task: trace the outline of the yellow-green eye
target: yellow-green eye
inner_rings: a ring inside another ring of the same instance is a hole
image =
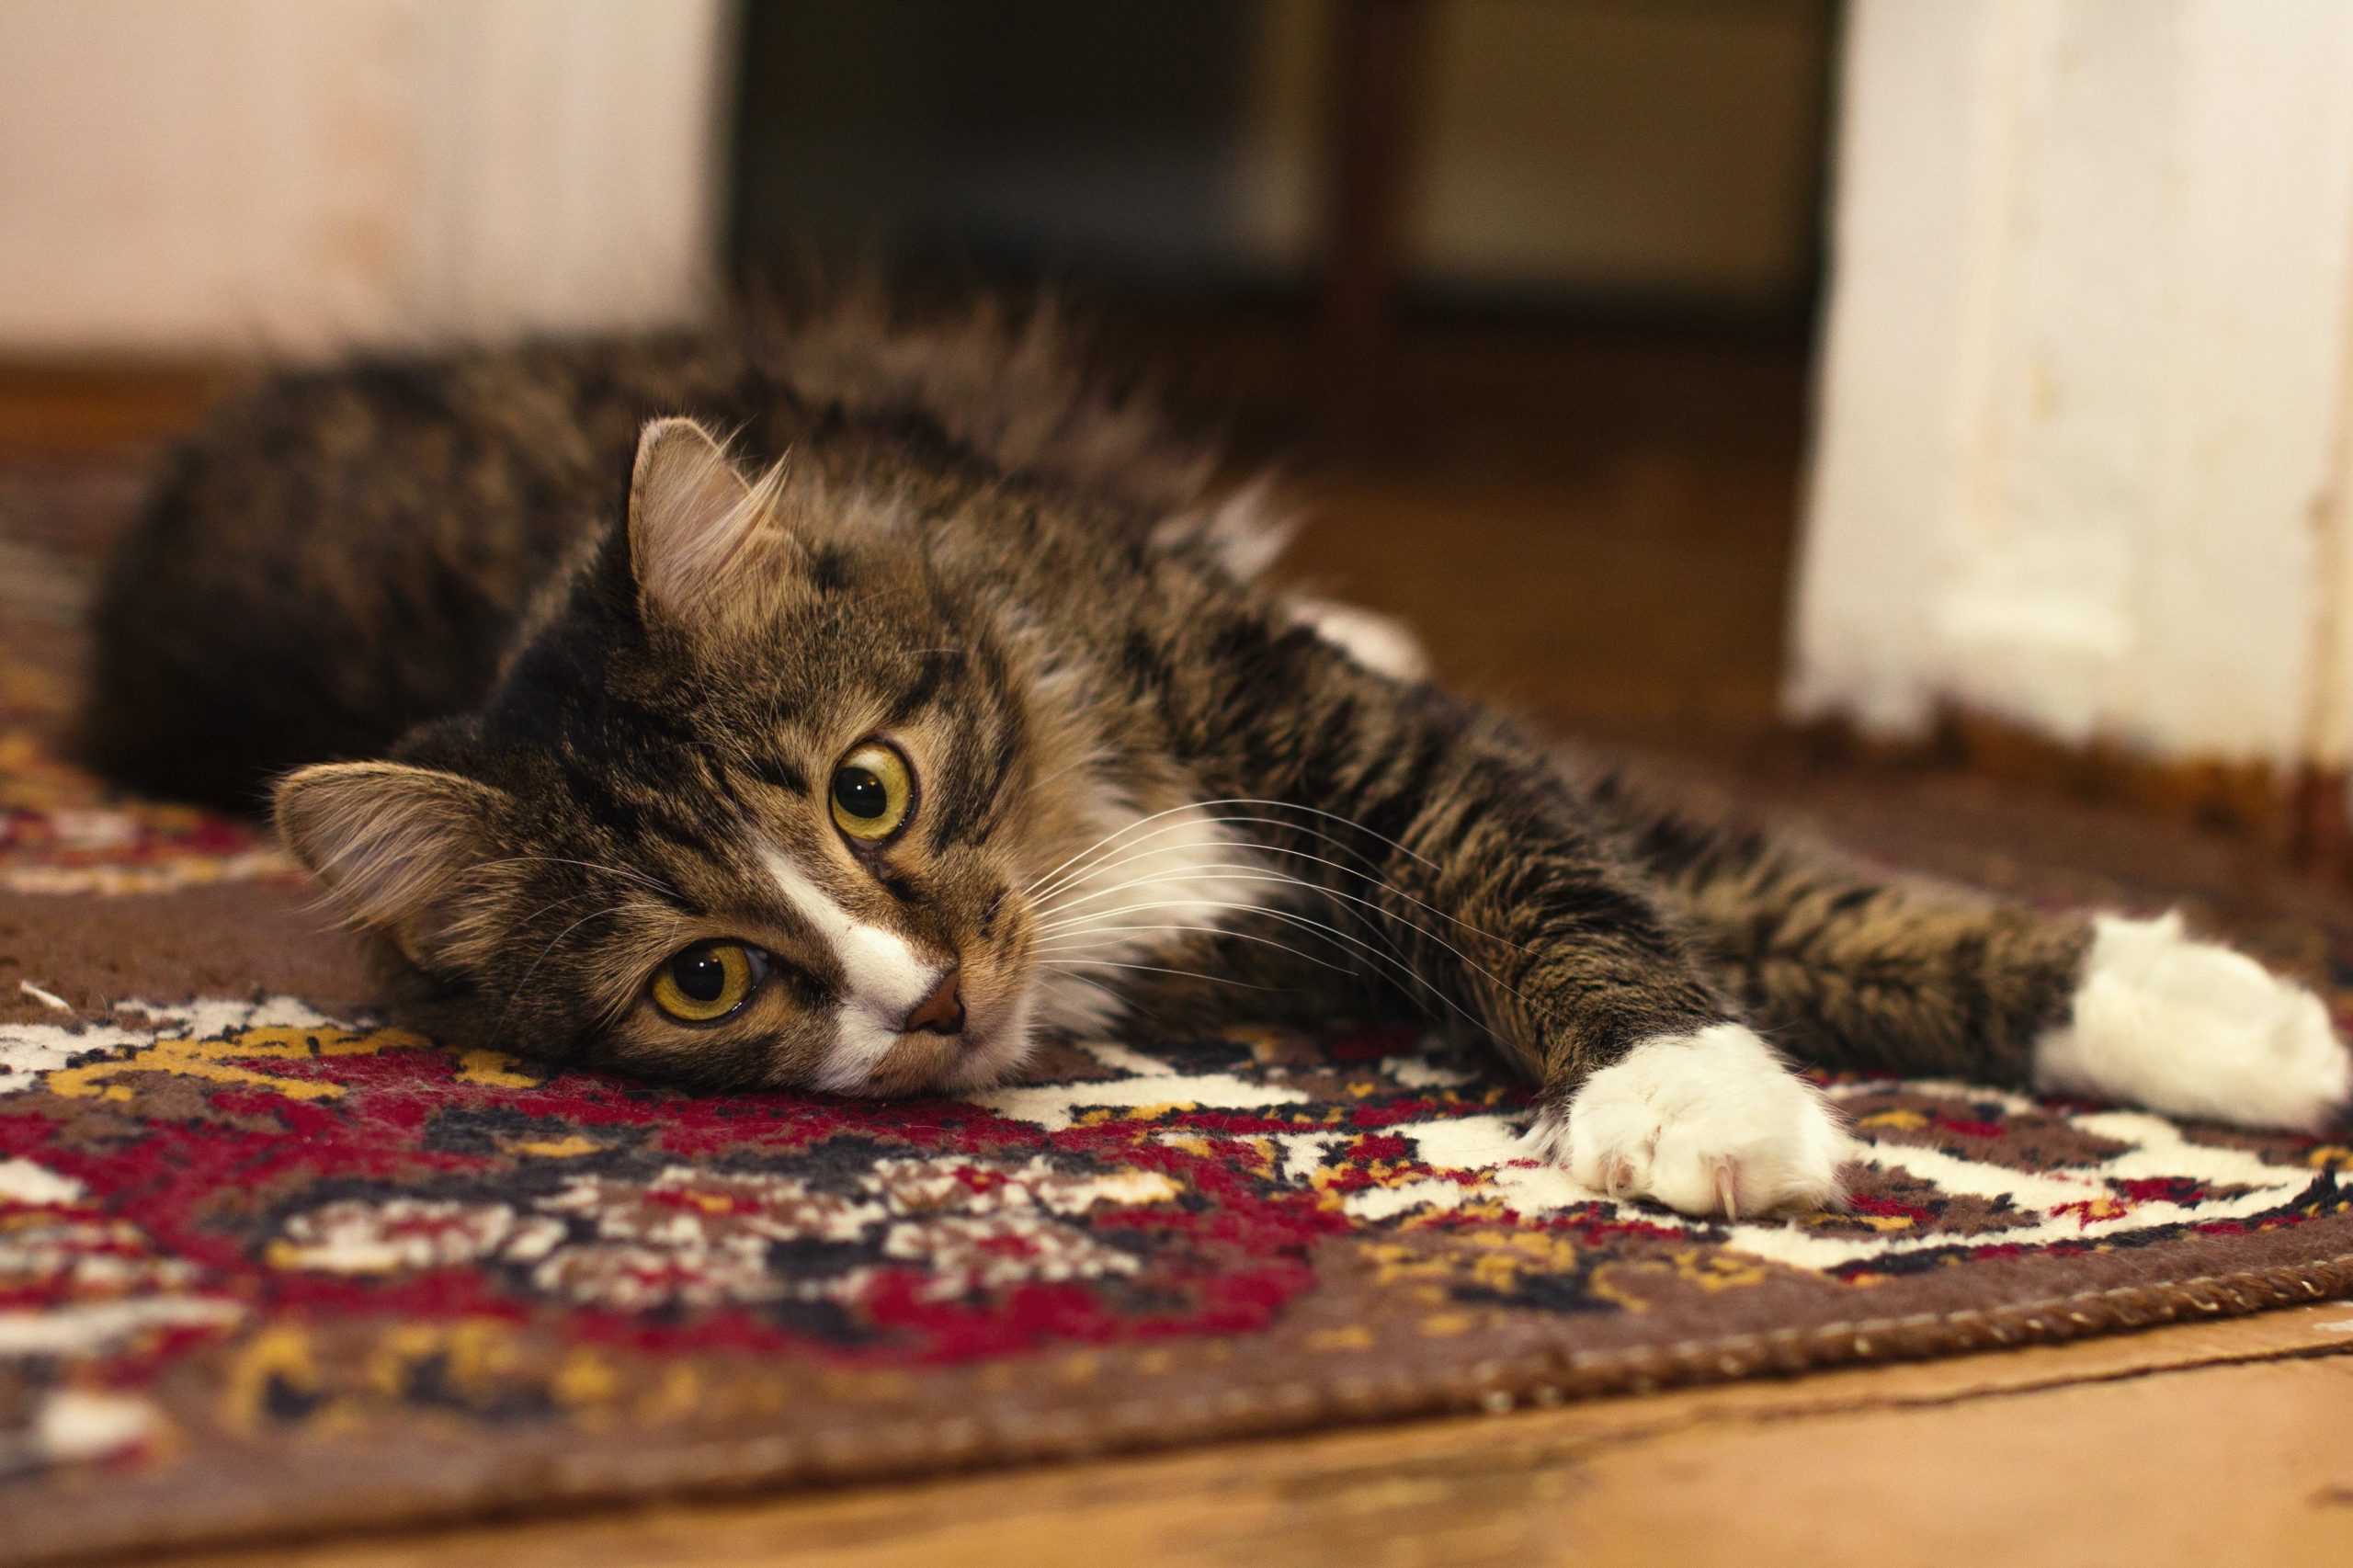
[[[761,977],[762,966],[758,955],[740,943],[705,942],[683,950],[665,960],[650,982],[648,994],[658,1009],[676,1020],[692,1023],[712,1022],[732,1014],[748,999]]]
[[[876,741],[858,745],[837,765],[828,790],[833,819],[843,833],[861,841],[879,842],[896,833],[906,820],[913,800],[913,778],[905,761],[894,748]]]

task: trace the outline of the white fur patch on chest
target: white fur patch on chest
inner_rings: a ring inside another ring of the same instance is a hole
[[[761,850],[762,864],[788,903],[833,953],[845,980],[837,1006],[834,1046],[815,1074],[819,1087],[849,1093],[862,1085],[900,1039],[900,1024],[938,983],[940,973],[897,934],[856,919],[812,881],[797,863],[771,846]]]
[[[1197,803],[1155,813],[1126,812],[1094,846],[1043,880],[1035,894],[1040,913],[1040,1023],[1083,1033],[1103,1028],[1124,1011],[1122,979],[1144,979],[1168,964],[1170,949],[1190,937],[1213,934],[1245,914],[1274,904],[1290,882],[1214,811]]]

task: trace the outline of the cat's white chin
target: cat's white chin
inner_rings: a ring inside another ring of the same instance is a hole
[[[1836,1208],[1844,1201],[1840,1172],[1853,1143],[1821,1092],[1794,1074],[1749,1028],[1726,1021],[1694,1032],[1654,1036],[1636,1044],[1621,1061],[1589,1076],[1564,1107],[1546,1107],[1522,1144],[1530,1154],[1563,1165],[1577,1182],[1612,1199],[1650,1199],[1684,1213],[1735,1219]]]
[[[1016,1074],[1027,1062],[1034,1048],[1033,1006],[1026,995],[994,1027],[969,1033],[956,1060],[934,1080],[934,1090],[948,1094],[967,1094],[995,1086]]]

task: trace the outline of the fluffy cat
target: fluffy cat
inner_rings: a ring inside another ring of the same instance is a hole
[[[1209,461],[1073,371],[1042,317],[908,324],[852,309],[710,335],[369,363],[277,379],[223,413],[178,453],[106,580],[88,734],[105,767],[145,788],[249,804],[271,783],[283,839],[389,951],[401,1005],[443,1036],[719,1087],[797,1086],[870,1096],[975,1088],[1016,1070],[1040,1031],[1405,1013],[1485,1034],[1540,1089],[1529,1148],[1597,1189],[1702,1214],[1753,1215],[1836,1204],[1846,1134],[1765,1037],[1813,1063],[2035,1085],[2258,1125],[2318,1126],[2347,1096],[2349,1064],[2316,997],[2166,920],[2063,915],[1926,896],[1772,836],[1683,818],[1421,679],[1411,642],[1363,612],[1290,599],[1255,580],[1279,541],[1257,498],[1213,499]]]

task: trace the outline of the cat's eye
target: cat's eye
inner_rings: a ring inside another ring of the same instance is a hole
[[[672,956],[656,971],[648,986],[648,995],[659,1010],[677,1022],[708,1023],[728,1017],[743,1006],[756,989],[765,967],[756,950],[736,942],[714,941],[697,944]]]
[[[907,765],[896,749],[881,742],[868,742],[852,750],[836,767],[828,790],[832,817],[840,831],[861,842],[877,843],[892,836],[904,825],[914,801],[914,781]]]

